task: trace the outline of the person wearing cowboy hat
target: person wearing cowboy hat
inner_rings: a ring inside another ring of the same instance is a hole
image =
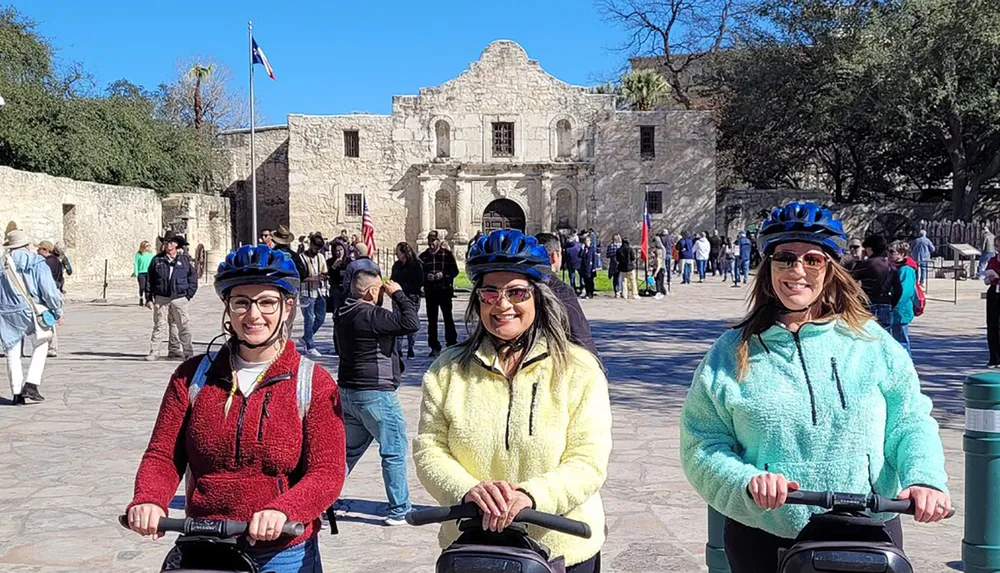
[[[151,361],[157,359],[165,328],[169,330],[169,357],[177,357],[190,358],[194,354],[190,329],[188,309],[189,302],[197,292],[198,278],[196,270],[190,257],[182,251],[188,244],[184,237],[171,230],[159,238],[163,250],[151,260],[148,272],[146,298],[148,307],[154,310],[153,317],[154,321],[149,354],[146,359]]]
[[[308,270],[298,253],[290,247],[295,237],[285,225],[279,225],[277,230],[272,233],[273,249],[287,252],[295,265],[301,280],[305,280],[308,276]]]
[[[30,239],[24,231],[13,229],[7,233],[4,245],[6,251],[0,270],[0,344],[6,355],[8,377],[10,382],[14,405],[25,404],[25,398],[35,401],[44,400],[38,389],[40,385],[49,346],[49,340],[39,341],[34,304],[41,304],[55,315],[58,323],[62,323],[63,305],[59,291],[44,258],[28,250]],[[21,360],[22,348],[27,337],[32,347],[29,370],[25,378]]]

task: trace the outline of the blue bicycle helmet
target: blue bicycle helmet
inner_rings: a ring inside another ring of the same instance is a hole
[[[817,245],[838,258],[843,254],[847,239],[841,221],[833,216],[829,209],[810,202],[791,202],[782,207],[774,209],[761,226],[758,236],[759,247],[765,255],[771,254],[777,245],[792,242],[803,242]]]
[[[298,294],[300,279],[294,263],[286,252],[272,249],[265,244],[255,245],[244,245],[229,253],[224,261],[219,265],[214,283],[216,292],[223,299],[233,287],[245,285],[272,285],[292,296]]]
[[[466,271],[470,279],[475,282],[484,275],[491,272],[509,272],[522,274],[541,281],[546,280],[551,272],[549,253],[534,237],[526,235],[519,230],[496,230],[481,237],[469,248],[466,261]]]

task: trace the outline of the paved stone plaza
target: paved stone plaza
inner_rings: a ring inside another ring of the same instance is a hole
[[[134,473],[154,421],[158,403],[176,361],[144,362],[151,325],[150,313],[130,300],[114,299],[108,303],[71,303],[60,336],[60,357],[50,360],[42,386],[45,403],[10,408],[5,372],[0,409],[0,572],[104,571],[156,571],[172,537],[153,542],[119,528],[115,519],[131,498]],[[677,416],[693,371],[712,341],[741,314],[745,291],[711,280],[705,285],[676,286],[667,301],[625,301],[603,298],[583,302],[609,373],[615,421],[610,477],[603,491],[611,531],[605,550],[606,570],[631,573],[703,570],[703,548],[706,537],[706,506],[686,482],[679,464]],[[981,284],[960,282],[959,305],[931,300],[927,313],[912,326],[916,362],[927,392],[934,397],[941,426],[958,517],[944,524],[917,527],[906,517],[907,549],[920,573],[951,571],[948,564],[959,561],[964,499],[961,381],[986,362],[983,302],[979,299]],[[384,527],[375,521],[385,507],[377,451],[372,449],[348,480],[343,496],[346,511],[339,536],[321,535],[321,549],[327,572],[431,572],[437,552],[436,528]],[[209,287],[203,287],[192,306],[195,340],[199,350],[218,333],[222,308]],[[411,361],[400,393],[410,431],[415,432],[419,406],[420,376],[429,364],[423,345],[419,358]],[[413,501],[419,505],[433,502],[417,483],[411,464],[410,477]],[[943,280],[932,283],[931,298],[952,296],[952,283]],[[328,324],[317,337],[329,352],[332,332]],[[335,358],[321,361],[335,373]],[[89,292],[78,291],[78,297],[93,298]]]

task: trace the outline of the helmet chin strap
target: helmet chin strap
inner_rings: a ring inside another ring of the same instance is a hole
[[[284,305],[281,305],[278,325],[266,341],[258,344],[251,344],[246,341],[241,339],[233,327],[231,322],[227,323],[227,329],[232,338],[236,340],[239,345],[253,350],[270,346],[279,340],[282,331],[284,327],[284,313],[283,309]]]

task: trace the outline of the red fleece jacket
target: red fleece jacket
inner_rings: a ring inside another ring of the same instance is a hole
[[[130,506],[151,502],[166,510],[188,465],[195,485],[186,507],[188,516],[249,521],[254,513],[266,509],[281,511],[292,521],[307,523],[305,534],[294,539],[283,539],[257,548],[281,548],[301,542],[321,528],[320,514],[338,498],[345,480],[345,431],[337,386],[331,376],[320,366],[315,366],[310,407],[304,421],[299,419],[296,395],[296,378],[301,357],[291,341],[269,368],[262,381],[246,398],[237,390],[228,415],[223,414],[232,378],[228,347],[222,348],[207,375],[206,384],[189,408],[189,384],[202,357],[197,356],[181,364],[173,375],[162,402],[150,441],[137,471],[134,498]]]

